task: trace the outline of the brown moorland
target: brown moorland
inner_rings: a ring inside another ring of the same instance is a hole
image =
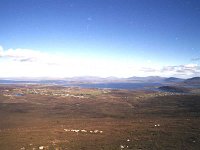
[[[90,89],[38,85],[0,85],[0,149],[5,150],[35,150],[39,149],[74,150],[129,150],[171,150],[175,149],[186,150],[198,150],[200,146],[200,96],[198,93],[188,94],[142,91],[121,90],[101,89]]]

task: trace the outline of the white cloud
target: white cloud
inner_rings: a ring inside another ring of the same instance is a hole
[[[38,61],[42,62],[44,61],[48,61],[49,58],[50,60],[50,55],[49,55],[45,53],[39,52],[41,51],[36,51],[28,49],[22,49],[18,48],[20,49],[11,49],[5,50],[3,51],[2,49],[1,55],[2,57],[6,57],[13,60],[18,61],[28,61],[26,62],[30,61],[30,62],[34,61]]]
[[[105,77],[114,75],[115,76],[129,76],[131,71],[131,67],[125,63],[120,63],[117,61],[110,60],[89,58],[83,57],[68,56],[54,55],[50,53],[44,53],[44,52],[27,49],[23,49],[17,48],[19,49],[10,49],[1,51],[0,66],[0,76],[3,77],[16,77],[14,76],[20,77],[24,76],[33,77],[45,76],[52,77],[60,77],[79,76],[83,76],[88,75]]]
[[[186,64],[184,65],[167,66],[164,66],[159,69],[151,68],[142,68],[143,71],[147,73],[153,73],[155,75],[156,72],[156,75],[165,76],[167,77],[172,76],[181,77],[185,78],[188,77],[199,76],[200,74],[200,66],[197,64]]]
[[[4,47],[0,46],[0,58],[2,56],[3,52],[3,48]]]
[[[54,55],[51,53],[47,53],[39,51],[27,49],[11,49],[5,50],[0,45],[0,77],[61,77],[84,76],[88,75],[93,76],[107,77],[110,76],[122,77],[139,76],[166,76],[189,77],[196,76],[200,75],[200,66],[196,64],[191,64],[172,66],[160,66],[150,61],[144,62],[143,64],[141,63],[128,60],[118,60],[101,58],[85,57],[59,55]]]

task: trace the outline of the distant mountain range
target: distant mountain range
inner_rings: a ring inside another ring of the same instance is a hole
[[[176,82],[174,83],[179,82],[183,82],[185,80],[183,79],[174,77],[170,77],[163,80],[166,82]]]
[[[187,84],[191,84],[195,85],[198,84],[196,85],[200,84],[200,77],[195,77],[193,78],[192,78],[184,80],[184,83]]]
[[[200,84],[200,77],[195,77],[187,79],[184,79],[172,77],[167,78],[158,76],[139,77],[120,78],[114,77],[110,77],[104,78],[100,77],[88,76],[83,76],[81,77],[62,78],[55,79],[54,77],[53,79],[49,78],[6,78],[0,78],[0,84],[29,84],[27,83],[34,84],[56,84],[60,85],[69,84],[78,84],[97,83],[156,83],[171,84],[171,83],[192,85],[195,84]]]

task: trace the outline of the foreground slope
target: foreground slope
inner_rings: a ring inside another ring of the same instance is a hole
[[[199,128],[200,120],[200,95],[196,94],[187,95],[174,93],[139,91],[117,90],[93,89],[67,88],[52,86],[12,86],[4,85],[0,87],[0,149],[10,150],[15,149],[30,149],[32,150],[41,148],[46,149],[61,149],[74,150],[79,149],[92,150],[97,149],[101,150],[132,149],[196,149],[200,148],[200,132]]]

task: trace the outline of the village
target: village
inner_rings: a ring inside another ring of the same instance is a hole
[[[1,88],[0,93],[4,96],[12,98],[13,97],[18,97],[28,95],[41,95],[46,96],[63,97],[71,97],[81,99],[85,98],[86,99],[91,97],[92,96],[102,94],[106,94],[111,92],[111,90],[109,89],[89,89],[81,90],[81,88],[77,87],[65,87],[53,88],[50,86],[34,86],[32,87],[26,86],[26,88],[23,87],[21,88],[6,89],[2,90]],[[174,95],[183,95],[186,93],[169,92],[155,91],[157,92],[153,92],[140,95],[135,97],[135,99],[141,99],[154,97],[158,97]],[[124,96],[126,97],[121,97],[121,98],[126,100],[127,98],[128,100],[129,96]]]

